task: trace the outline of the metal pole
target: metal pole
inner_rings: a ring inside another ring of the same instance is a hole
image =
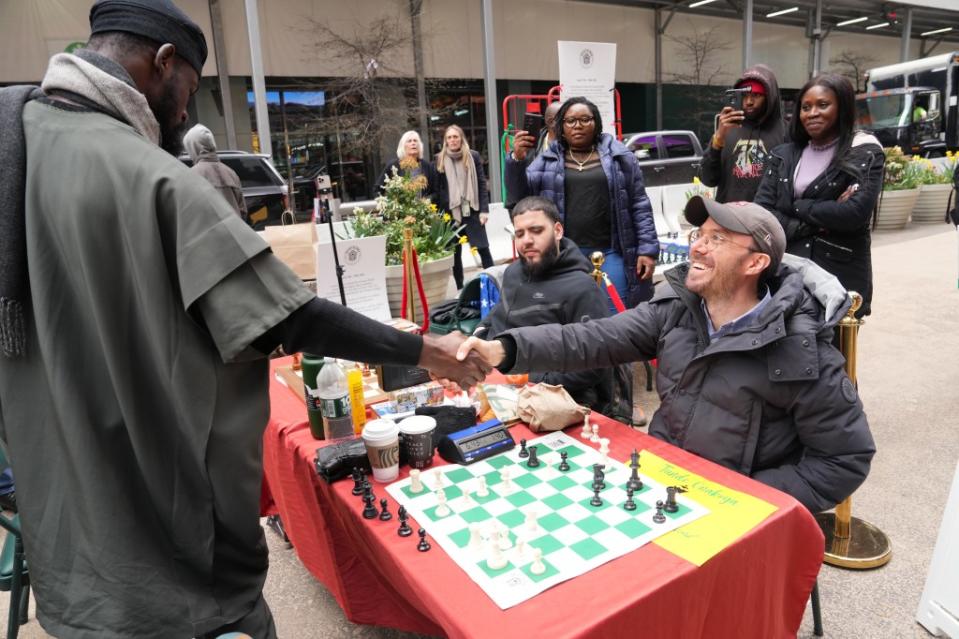
[[[230,89],[225,43],[223,35],[222,20],[220,8],[220,0],[209,0],[209,8],[213,38],[213,42],[217,65],[218,81],[220,90],[227,141],[227,148],[236,150],[238,147],[232,101],[232,95]]]
[[[245,10],[249,35],[252,79],[254,93],[256,121],[260,152],[272,157],[272,147],[266,97],[265,81],[263,72],[259,28],[257,0],[245,0]]]
[[[907,62],[910,58],[910,42],[912,26],[913,10],[912,8],[907,8],[905,12],[905,18],[903,24],[901,39],[901,47],[900,62]]]
[[[814,13],[814,20],[812,36],[813,40],[813,76],[818,75],[821,71],[822,62],[821,58],[822,54],[822,0],[817,0],[816,7]]]
[[[428,117],[422,48],[422,39],[420,18],[422,10],[422,0],[410,0],[409,5],[411,20],[413,57],[417,91],[417,97],[419,113],[419,125],[421,134],[425,140],[424,144],[426,148],[421,149],[421,154],[424,159],[429,159],[429,140]]]
[[[754,0],[746,0],[743,4],[743,53],[742,57],[744,70],[751,66],[752,54],[753,13]]]
[[[663,130],[663,110],[662,103],[663,95],[662,72],[662,38],[663,34],[661,9],[656,7],[655,12],[655,92],[656,130]]]
[[[495,68],[492,5],[492,0],[482,0],[482,23],[484,47],[484,70],[487,136],[489,167],[489,182],[490,194],[500,194],[500,157],[498,142],[500,138],[497,109],[498,101],[497,97]]]
[[[852,497],[847,497],[844,501],[837,505],[834,513],[825,512],[814,515],[825,537],[825,549],[824,562],[831,565],[854,569],[867,569],[882,566],[891,559],[891,545],[888,536],[872,524],[859,518],[852,516]],[[855,317],[855,312],[861,307],[862,298],[858,292],[849,291],[852,303],[845,316],[839,323],[841,351],[846,361],[845,370],[850,381],[855,385],[857,381],[857,339],[859,329],[863,321]]]

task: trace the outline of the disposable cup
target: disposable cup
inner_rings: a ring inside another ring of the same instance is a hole
[[[402,451],[401,456],[407,460],[411,468],[421,469],[431,466],[433,459],[433,435],[436,425],[435,418],[424,415],[414,415],[403,420],[399,425],[401,447]]]
[[[372,468],[374,481],[382,482],[389,482],[394,480],[398,477],[399,469],[399,427],[391,420],[379,419],[368,422],[363,428],[362,436]]]

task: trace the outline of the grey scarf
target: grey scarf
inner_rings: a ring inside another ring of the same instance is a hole
[[[472,154],[466,154],[462,149],[456,153],[447,150],[444,155],[444,169],[449,187],[449,203],[452,213],[457,221],[461,221],[462,217],[469,217],[470,209],[479,210],[478,181]]]
[[[113,61],[90,51],[80,50],[76,55],[58,54],[52,58],[40,89],[29,86],[18,86],[0,89],[0,157],[4,158],[5,170],[0,173],[0,349],[7,358],[21,357],[25,349],[26,337],[24,308],[29,300],[26,246],[25,215],[26,152],[22,116],[26,102],[41,97],[46,93],[64,93],[72,100],[126,122],[147,139],[158,145],[160,136],[159,126],[144,96],[137,89],[125,69]]]

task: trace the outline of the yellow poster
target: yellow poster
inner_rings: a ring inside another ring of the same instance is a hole
[[[775,511],[777,507],[753,496],[726,487],[683,469],[644,449],[640,457],[641,473],[665,485],[689,487],[684,496],[710,509],[711,513],[657,539],[654,543],[696,565],[701,565],[755,527]]]

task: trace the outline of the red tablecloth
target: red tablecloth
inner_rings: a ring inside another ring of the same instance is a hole
[[[403,539],[395,534],[396,524],[362,519],[362,501],[351,495],[352,481],[341,481],[331,485],[318,478],[312,465],[318,443],[310,434],[302,401],[275,379],[271,381],[272,416],[264,437],[264,507],[280,514],[290,540],[303,564],[332,592],[350,621],[450,637],[553,638],[610,636],[744,638],[794,637],[823,557],[823,536],[811,515],[791,497],[610,420],[602,420],[602,433],[611,439],[611,456],[626,460],[632,448],[644,448],[692,472],[770,502],[779,508],[766,521],[699,568],[651,543],[504,611],[499,609],[436,543],[432,552],[417,553],[415,536]],[[515,438],[536,436],[520,424],[512,429]],[[378,496],[386,494],[380,484]]]

